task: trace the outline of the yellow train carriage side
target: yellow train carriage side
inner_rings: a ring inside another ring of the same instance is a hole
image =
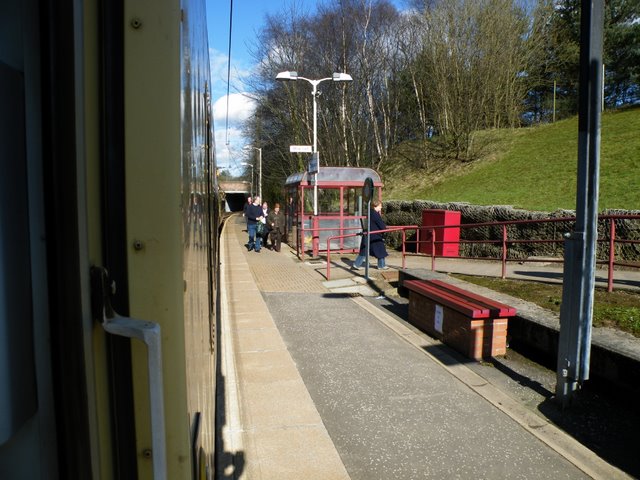
[[[204,0],[73,1],[10,0],[3,3],[0,19],[0,81],[4,108],[0,114],[2,189],[9,198],[0,205],[0,258],[3,264],[0,275],[0,348],[9,353],[0,358],[0,473],[3,478],[57,479],[76,478],[213,478],[215,433],[215,332],[218,204],[209,92],[209,69]]]
[[[162,329],[163,368],[164,374],[168,478],[185,478],[190,474],[192,454],[192,436],[198,429],[203,452],[213,453],[215,396],[215,361],[210,342],[208,283],[212,279],[207,268],[207,252],[200,243],[210,236],[209,216],[203,217],[196,204],[189,202],[194,187],[198,189],[201,200],[207,181],[213,181],[215,169],[209,164],[210,146],[206,144],[206,125],[197,121],[207,119],[205,79],[193,79],[195,72],[208,71],[208,53],[195,48],[207,44],[189,36],[207,32],[194,21],[205,16],[191,3],[188,9],[179,9],[177,2],[125,2],[124,21],[131,28],[125,28],[125,125],[136,125],[125,138],[127,217],[127,245],[142,241],[142,249],[129,248],[128,256],[131,316],[157,321]],[[144,411],[147,403],[146,350],[139,342],[134,342],[133,354],[135,411]],[[149,416],[136,415],[137,451],[142,452],[151,445]],[[183,231],[183,215],[187,215],[191,229]],[[149,463],[142,460],[139,464],[142,473]],[[148,81],[150,72],[155,80]]]

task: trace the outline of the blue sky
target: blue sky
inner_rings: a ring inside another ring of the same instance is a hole
[[[241,133],[242,123],[253,113],[253,107],[241,79],[249,75],[253,67],[253,60],[249,53],[250,44],[263,24],[266,13],[277,13],[292,0],[233,0],[233,21],[231,37],[231,46],[230,97],[227,103],[227,82],[229,43],[230,0],[206,0],[212,82],[212,93],[217,162],[219,167],[232,169],[235,174],[239,174],[240,162],[247,161],[249,153],[241,149],[248,143]],[[303,9],[314,10],[317,0],[295,0]],[[227,105],[229,114],[227,123]]]
[[[227,76],[229,45],[230,0],[206,0],[212,82],[212,94],[216,143],[217,166],[226,169],[231,169],[234,174],[239,174],[241,169],[240,163],[248,161],[250,152],[255,153],[252,149],[248,152],[241,149],[248,144],[241,131],[242,123],[253,113],[253,106],[241,79],[250,75],[253,65],[253,60],[249,54],[250,44],[254,40],[256,32],[260,31],[267,13],[275,14],[294,2],[301,11],[315,12],[316,4],[323,0],[233,0],[233,22],[231,38],[231,78],[229,91],[230,96],[227,102]],[[391,0],[394,4],[401,5],[405,0]]]

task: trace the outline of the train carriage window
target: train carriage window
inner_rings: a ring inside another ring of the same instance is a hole
[[[0,171],[0,225],[11,225],[11,228],[0,230],[0,353],[0,441],[0,446],[8,441],[36,411],[36,394],[35,361],[33,346],[33,323],[31,265],[27,179],[27,162],[25,140],[24,79],[21,73],[0,61]]]

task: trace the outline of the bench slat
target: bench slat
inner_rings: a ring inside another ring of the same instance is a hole
[[[428,282],[441,288],[453,293],[470,299],[492,310],[494,310],[496,315],[500,317],[515,316],[516,314],[516,309],[500,302],[495,301],[484,296],[467,291],[455,286],[439,280],[429,280]]]
[[[471,318],[488,318],[491,312],[489,308],[472,301],[465,297],[461,297],[451,292],[439,288],[424,281],[416,280],[409,280],[402,283],[407,289],[423,295],[458,311]]]

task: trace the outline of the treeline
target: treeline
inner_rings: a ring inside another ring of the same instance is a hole
[[[250,80],[258,102],[257,112],[245,128],[254,145],[262,145],[264,189],[277,199],[284,179],[291,173],[305,170],[307,156],[289,153],[289,145],[313,145],[313,109],[312,86],[305,81],[278,83],[274,79],[280,71],[294,71],[310,80],[330,77],[333,72],[348,72],[355,81],[348,83],[325,81],[318,88],[318,147],[321,165],[384,168],[397,144],[410,141],[417,146],[423,166],[435,157],[467,162],[476,158],[481,149],[475,133],[484,129],[511,128],[568,117],[577,113],[579,64],[580,0],[413,0],[410,9],[400,12],[388,0],[330,0],[318,5],[316,12],[304,12],[293,2],[278,15],[269,16],[255,43],[254,55],[260,67]],[[607,0],[605,13],[604,50],[606,108],[616,108],[640,101],[640,0]]]

